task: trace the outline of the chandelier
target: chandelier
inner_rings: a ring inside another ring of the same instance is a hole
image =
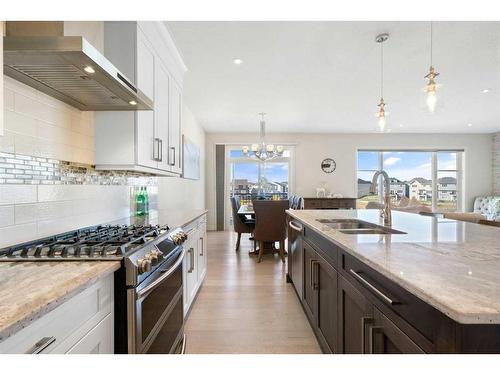
[[[243,146],[242,149],[243,154],[248,157],[253,159],[257,159],[263,161],[267,161],[282,156],[284,151],[284,147],[280,145],[276,146],[272,144],[267,144],[265,141],[265,122],[264,117],[267,113],[262,112],[258,114],[261,116],[260,127],[260,143],[249,146]]]

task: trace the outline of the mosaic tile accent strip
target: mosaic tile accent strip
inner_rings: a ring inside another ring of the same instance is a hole
[[[115,185],[138,186],[150,186],[157,185],[157,181],[158,177],[145,173],[125,171],[97,171],[93,165],[75,163],[71,162],[18,154],[0,152],[0,184],[53,184],[76,185]]]

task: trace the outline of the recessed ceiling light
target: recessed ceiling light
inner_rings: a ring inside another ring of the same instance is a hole
[[[484,89],[483,88],[482,93],[489,93],[491,90],[488,88]]]
[[[404,125],[402,124],[398,125],[402,128]]]
[[[137,102],[133,100],[132,100],[128,102],[130,103],[129,104],[133,106],[137,105]]]
[[[243,62],[243,60],[239,58],[234,58],[233,61],[233,63],[237,65],[241,65]]]
[[[474,125],[472,123],[468,123],[467,125],[468,127],[472,127]]]
[[[85,68],[84,66],[84,71],[91,74],[95,73],[95,70],[90,66],[86,66]]]

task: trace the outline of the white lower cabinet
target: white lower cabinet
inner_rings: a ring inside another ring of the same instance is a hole
[[[69,350],[65,353],[70,354],[108,354],[114,352],[113,344],[114,326],[113,314],[109,314],[95,327],[88,333]]]
[[[200,226],[198,233],[198,237],[197,266],[198,264],[197,275],[199,280],[204,280],[207,269],[207,263],[206,234],[206,222],[202,222]]]
[[[192,239],[187,241],[184,245],[186,249],[186,255],[184,259],[183,269],[185,277],[184,290],[184,312],[187,312],[196,294],[197,289],[196,286],[198,282],[197,271],[197,260],[196,256],[197,248],[197,242]]]
[[[0,343],[0,353],[30,353],[34,354],[49,353],[59,354],[66,353],[114,353],[114,310],[113,273],[95,283],[13,335]]]
[[[183,264],[183,292],[184,314],[186,316],[206,275],[207,267],[206,224],[206,215],[205,214],[182,229],[188,234],[188,239],[184,245],[186,249],[186,255]]]

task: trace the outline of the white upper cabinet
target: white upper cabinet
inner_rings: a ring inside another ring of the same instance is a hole
[[[154,101],[155,105],[155,111],[137,111],[136,116],[136,142],[135,146],[136,148],[137,164],[144,167],[158,168],[157,143],[155,129],[155,114],[161,107],[161,103],[156,103],[155,90],[155,56],[153,48],[141,30],[137,28],[137,50],[136,83],[138,88]]]
[[[168,87],[170,88],[169,125],[169,132],[168,143],[169,151],[168,155],[169,163],[172,171],[180,174],[182,171],[181,161],[182,139],[182,124],[181,120],[182,104],[182,94],[180,89],[174,82]]]
[[[163,22],[126,22],[114,21],[104,23],[104,55],[143,92],[154,101],[154,111],[138,111],[128,114],[121,112],[99,112],[95,114],[96,121],[95,132],[95,161],[97,169],[118,169],[147,172],[159,175],[180,175],[182,170],[181,160],[182,134],[181,112],[182,98],[182,79],[186,68]]]
[[[170,78],[166,69],[162,63],[158,63],[155,68],[156,79],[155,94],[155,116],[157,151],[157,155],[159,155],[158,166],[159,169],[173,171],[169,164],[168,156],[167,152],[169,135],[171,128],[169,121],[169,105],[170,100],[169,93],[169,88]]]
[[[137,29],[137,57],[136,80],[137,87],[145,94],[149,97],[154,100],[154,90],[155,82],[154,69],[155,65],[154,63],[155,59],[153,47],[144,34],[140,29]]]

